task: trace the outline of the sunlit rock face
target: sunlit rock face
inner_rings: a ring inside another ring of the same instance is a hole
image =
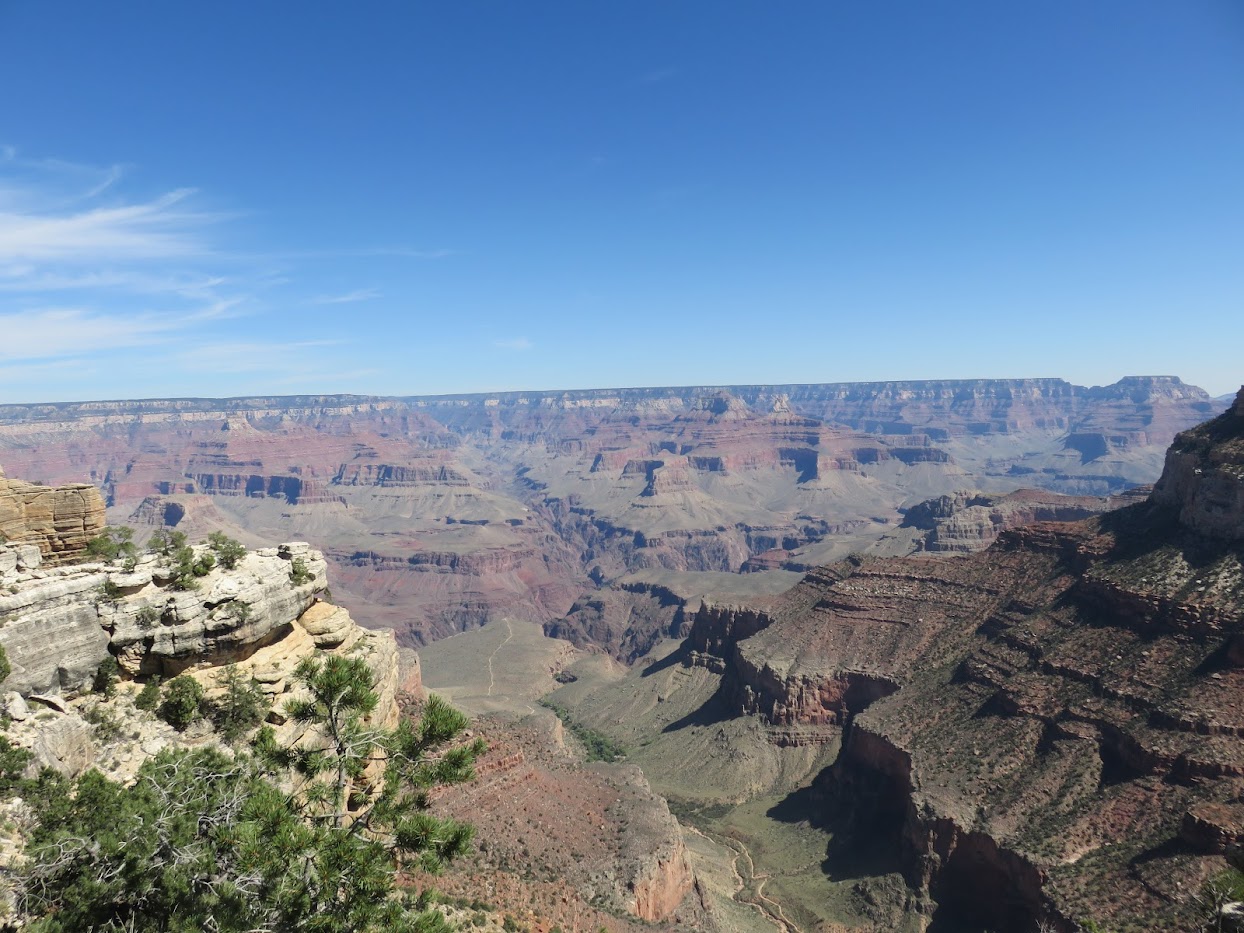
[[[1201,534],[1228,541],[1244,540],[1244,387],[1230,409],[1214,420],[1178,435],[1167,456],[1164,473],[1154,492],[1155,501],[1178,509],[1181,523]]]

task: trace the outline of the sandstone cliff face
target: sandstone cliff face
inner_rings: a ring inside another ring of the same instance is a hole
[[[18,547],[0,546],[0,637],[13,669],[4,686],[23,693],[75,690],[88,681],[107,654],[108,636],[100,622],[98,605],[106,575],[99,565],[42,570],[39,552],[33,545]]]
[[[46,487],[6,478],[0,472],[0,541],[15,544],[31,544],[38,547],[45,563],[54,564],[77,559],[83,552],[88,541],[102,532],[105,524],[105,506],[98,490],[92,485],[79,483],[53,487]]]

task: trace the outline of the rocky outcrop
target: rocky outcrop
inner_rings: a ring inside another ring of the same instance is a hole
[[[1226,541],[1244,541],[1244,387],[1231,408],[1216,419],[1177,436],[1168,453],[1164,473],[1154,491],[1154,501],[1178,510],[1181,524],[1201,534]]]
[[[105,506],[98,490],[93,485],[79,483],[47,487],[7,478],[0,474],[0,543],[37,545],[45,563],[52,565],[78,559],[84,552],[87,542],[101,533],[105,525]]]
[[[248,553],[234,570],[215,569],[195,581],[196,589],[177,589],[173,570],[152,554],[141,558],[131,571],[117,565],[89,564],[46,569],[23,565],[0,577],[0,637],[14,669],[5,685],[20,692],[73,691],[85,685],[103,659],[111,653],[130,676],[165,675],[240,661],[289,633],[292,623],[310,607],[327,584],[323,557],[304,543],[294,543]],[[322,620],[321,642],[336,639],[346,623],[336,618],[331,625]],[[306,577],[296,585],[290,577],[294,560],[301,561]]]
[[[100,621],[100,605],[107,574],[101,566],[65,567],[42,571],[36,562],[0,578],[0,640],[12,665],[12,672],[5,682],[5,688],[25,693],[76,690],[89,680],[108,653],[109,638]]]
[[[921,549],[931,552],[967,553],[984,549],[994,542],[1002,531],[1023,525],[1049,521],[1077,521],[1139,500],[1133,495],[1115,497],[1067,496],[1040,489],[1021,489],[1004,495],[965,491],[958,491],[921,502],[906,511],[901,527],[918,529],[927,532],[919,543]]]
[[[674,914],[692,889],[694,880],[686,848],[676,824],[671,816],[672,839],[659,845],[640,862],[633,875],[627,882],[627,889],[630,895],[626,900],[628,910],[641,921],[654,922],[665,920]]]
[[[315,600],[315,593],[327,587],[324,557],[302,542],[249,553],[232,572],[217,569],[197,581],[199,589],[177,590],[171,572],[160,567],[157,559],[146,558],[133,573],[110,573],[108,583],[121,591],[121,598],[103,601],[99,608],[100,622],[110,636],[110,649],[124,669],[134,675],[173,675],[189,668],[217,666],[245,659],[257,649],[284,636],[292,620],[299,617]],[[301,561],[307,575],[304,582],[292,583],[290,569],[294,560]]]

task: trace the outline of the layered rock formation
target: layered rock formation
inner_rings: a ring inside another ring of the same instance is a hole
[[[294,620],[311,607],[326,584],[324,559],[305,544],[288,544],[247,554],[233,571],[217,568],[196,581],[197,589],[177,589],[174,570],[154,554],[142,557],[132,571],[117,564],[78,564],[43,570],[38,565],[20,564],[0,578],[0,639],[14,668],[6,684],[18,692],[80,690],[110,653],[130,676],[173,675],[187,669],[234,663],[289,634]],[[306,582],[292,583],[290,570],[294,560],[302,561],[307,573]]]
[[[1068,496],[1037,489],[1022,489],[1003,495],[966,491],[958,491],[921,502],[906,511],[901,527],[917,529],[925,533],[917,541],[918,549],[931,552],[966,553],[981,550],[993,543],[1001,532],[1008,529],[1043,521],[1076,521],[1137,501],[1149,492],[1147,487],[1139,487],[1121,496]]]
[[[1244,444],[1244,410],[1239,401],[1228,413],[1177,438],[1152,498],[1080,523],[1046,523],[1004,532],[988,551],[953,560],[855,558],[815,572],[787,595],[741,608],[706,607],[694,619],[684,663],[717,665],[734,709],[766,719],[779,743],[842,734],[843,751],[813,787],[813,816],[828,825],[844,858],[853,846],[875,853],[878,839],[910,884],[908,907],[928,914],[939,928],[1030,930],[1040,921],[1066,931],[1091,918],[1113,929],[1193,928],[1198,907],[1193,897],[1206,877],[1223,868],[1222,853],[1240,839],[1244,781],[1244,501],[1237,496],[1239,452]]]
[[[82,554],[88,541],[103,530],[105,523],[105,506],[98,490],[92,485],[79,483],[53,487],[46,487],[7,478],[0,469],[0,543],[33,545],[38,548],[43,563],[54,564],[75,560]]]
[[[44,567],[37,545],[0,545],[0,643],[12,668],[4,684],[4,712],[14,723],[8,739],[32,750],[37,764],[75,775],[93,766],[123,780],[132,777],[141,763],[162,748],[184,742],[180,733],[125,704],[110,704],[102,714],[116,727],[105,733],[91,726],[100,700],[90,695],[90,686],[103,660],[113,657],[119,662],[122,695],[137,693],[140,680],[186,673],[201,681],[210,697],[224,688],[219,674],[225,664],[257,682],[272,704],[269,717],[282,741],[297,741],[304,727],[285,716],[284,702],[304,690],[292,675],[300,661],[318,651],[345,652],[364,659],[371,669],[378,702],[369,720],[390,728],[398,723],[401,697],[421,694],[417,659],[402,667],[393,633],[362,629],[345,610],[322,600],[326,585],[324,557],[303,542],[245,553],[230,570],[219,565],[187,582],[168,559],[149,554],[136,560]],[[203,557],[208,549],[198,546],[194,556]]]
[[[303,537],[322,542],[338,588],[360,620],[392,626],[411,645],[478,625],[503,613],[553,623],[599,584],[637,571],[728,572],[811,566],[885,539],[884,552],[900,552],[915,536],[898,529],[906,506],[968,487],[1001,494],[1022,486],[1102,495],[1157,478],[1163,449],[1174,433],[1214,413],[1215,401],[1170,377],[1138,377],[1090,390],[1058,380],[1022,380],[630,389],[397,399],[321,396],[0,406],[0,456],[21,475],[48,483],[89,481],[101,488],[117,522],[176,525],[196,533],[219,529],[250,543]],[[964,535],[988,536],[979,525]]]

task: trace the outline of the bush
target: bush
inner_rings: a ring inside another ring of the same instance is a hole
[[[302,558],[294,557],[291,563],[290,580],[296,586],[300,586],[310,582],[315,578]]]
[[[221,566],[228,571],[234,569],[247,552],[245,547],[239,542],[226,536],[220,531],[210,533],[207,539],[207,544],[215,554]]]
[[[179,550],[187,546],[187,539],[185,534],[180,532],[170,532],[162,529],[156,531],[148,541],[148,550],[152,553],[168,558],[173,556]]]
[[[224,689],[222,696],[211,704],[210,717],[221,737],[230,742],[234,742],[262,722],[265,718],[270,705],[267,697],[253,678],[244,677],[235,665],[228,665],[219,677],[219,683]]]
[[[135,699],[135,707],[141,710],[154,711],[160,703],[161,687],[161,679],[160,675],[154,675],[143,687]]]
[[[114,696],[120,669],[116,658],[110,655],[103,660],[98,667],[93,679],[92,688],[93,693],[101,694],[110,699]]]
[[[0,644],[0,684],[11,674],[12,670],[11,665],[7,657],[7,653],[4,648],[3,644]]]
[[[86,555],[99,561],[110,563],[121,557],[126,561],[127,569],[132,569],[137,555],[137,549],[133,542],[133,529],[122,526],[105,528],[102,534],[88,541],[85,550]]]
[[[90,771],[73,781],[48,770],[22,787],[37,823],[27,836],[26,857],[14,903],[23,929],[48,933],[90,930],[166,931],[215,930],[224,933],[261,930],[312,931],[316,933],[449,933],[443,917],[423,903],[398,894],[395,872],[404,864],[432,870],[467,850],[471,828],[427,814],[431,788],[469,780],[483,743],[456,744],[466,719],[434,697],[417,723],[406,720],[395,730],[374,729],[361,720],[377,703],[365,662],[335,657],[300,664],[299,677],[312,699],[291,703],[296,718],[323,741],[314,747],[282,747],[267,729],[256,742],[276,782],[263,772],[258,759],[246,754],[227,755],[214,748],[165,751],[142,765],[134,782],[127,786]],[[384,780],[365,790],[355,785],[368,763],[380,757],[386,761]]]
[[[7,796],[13,792],[21,780],[23,772],[33,757],[32,753],[27,750],[11,744],[7,738],[0,737],[0,795]]]
[[[82,716],[84,720],[94,726],[95,735],[101,742],[106,743],[119,736],[122,731],[122,723],[120,719],[112,709],[99,702],[83,710]]]
[[[205,691],[198,681],[188,675],[180,675],[169,682],[162,701],[158,707],[157,716],[178,730],[183,730],[202,716],[205,699]]]

